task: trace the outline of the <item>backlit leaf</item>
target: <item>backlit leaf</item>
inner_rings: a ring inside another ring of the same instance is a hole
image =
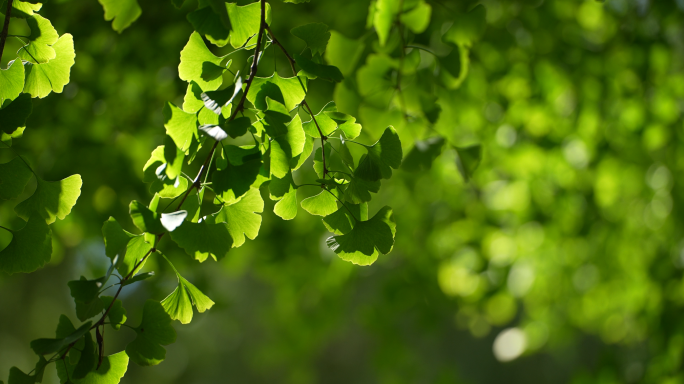
[[[57,32],[52,25],[50,21],[37,14],[27,18],[26,21],[32,31],[28,38],[30,42],[18,51],[18,55],[21,59],[35,64],[40,63],[46,63],[51,60],[56,58],[56,52],[52,45],[56,43],[59,37]]]
[[[164,360],[166,351],[162,345],[167,345],[176,341],[176,333],[171,324],[172,320],[160,303],[153,300],[147,300],[143,309],[143,316],[140,326],[135,328],[137,336],[132,342],[127,345],[125,351],[132,361],[142,366],[147,366],[156,365]]]
[[[337,205],[337,201],[331,192],[325,190],[316,195],[308,198],[301,201],[302,208],[311,214],[316,215],[323,216],[327,216],[333,213],[338,209]]]
[[[371,265],[377,258],[379,253],[386,254],[392,250],[394,243],[394,238],[396,231],[396,225],[394,221],[392,209],[385,205],[372,219],[365,221],[357,221],[351,231],[345,234],[331,237],[327,239],[327,244],[340,258],[358,265]]]
[[[246,44],[253,44],[259,31],[261,16],[260,2],[256,2],[243,6],[239,6],[234,3],[225,3],[231,25],[230,42],[233,48],[238,48]],[[271,9],[270,4],[266,3],[266,13],[265,18],[268,25],[271,21]]]
[[[70,70],[75,61],[75,55],[73,39],[72,35],[67,33],[61,36],[52,47],[56,53],[56,57],[48,62],[43,64],[39,64],[27,63],[25,67],[25,79],[24,92],[30,94],[33,98],[37,97],[44,98],[51,92],[61,93],[65,85],[69,83],[70,75]]]
[[[21,158],[18,156],[6,163],[0,164],[0,199],[6,200],[15,198],[21,194],[33,174],[31,170]]]
[[[311,50],[313,55],[317,53],[321,55],[325,52],[329,39],[330,41],[331,34],[328,30],[328,25],[321,23],[311,23],[296,27],[291,30],[291,34],[303,40]]]
[[[137,0],[98,0],[105,10],[104,18],[108,21],[113,20],[112,24],[112,28],[116,31],[120,33],[129,26],[140,16],[142,12]]]
[[[367,148],[368,153],[362,157],[357,168],[354,173],[354,176],[360,178],[370,181],[376,181],[382,179],[387,179],[392,176],[392,172],[391,168],[397,169],[401,164],[402,156],[402,147],[397,133],[394,128],[390,126],[385,131],[379,141]]]
[[[258,213],[263,213],[264,203],[258,188],[252,188],[237,202],[233,204],[223,206],[219,212],[214,216],[217,223],[226,223],[231,236],[233,240],[233,247],[238,247],[245,243],[245,236],[254,240],[258,234],[262,219]]]
[[[7,69],[0,69],[0,108],[4,107],[6,103],[8,103],[17,98],[22,91],[24,86],[24,66],[21,60],[14,60],[9,64]]]
[[[180,78],[188,82],[194,81],[205,91],[212,91],[218,89],[222,82],[222,75],[226,68],[221,66],[222,58],[215,56],[207,47],[199,33],[193,31],[188,42],[181,52],[181,57],[178,69]]]

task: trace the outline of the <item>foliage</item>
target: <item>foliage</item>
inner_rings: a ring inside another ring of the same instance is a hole
[[[107,267],[87,268],[86,277],[68,282],[80,328],[61,320],[56,339],[35,339],[39,363],[29,374],[12,367],[8,382],[40,381],[46,365],[54,363],[61,382],[120,382],[131,361],[143,366],[160,364],[176,337],[171,320],[188,323],[212,306],[226,310],[221,278],[204,285],[190,261],[213,259],[222,263],[205,274],[248,270],[274,288],[274,305],[257,315],[270,331],[250,349],[248,367],[262,361],[275,371],[287,365],[287,382],[315,382],[306,364],[321,347],[318,341],[359,320],[379,338],[373,361],[377,381],[429,381],[456,382],[448,361],[411,352],[412,339],[394,340],[398,329],[450,330],[455,326],[481,338],[506,325],[522,335],[528,355],[565,345],[575,332],[598,336],[604,345],[644,346],[646,336],[656,333],[641,373],[627,373],[630,362],[603,362],[598,381],[618,372],[655,382],[678,376],[675,358],[681,349],[681,332],[667,320],[680,306],[676,208],[677,126],[681,125],[681,50],[676,50],[682,15],[674,5],[654,5],[648,12],[629,2],[485,2],[479,5],[438,1],[390,0],[345,3],[348,15],[328,28],[322,15],[309,20],[297,16],[312,9],[338,11],[342,5],[314,2],[299,5],[259,2],[171,1],[180,10],[157,10],[136,1],[101,1],[100,17],[112,22],[112,41],[139,41],[119,49],[114,63],[92,59],[99,40],[86,36],[67,15],[45,18],[77,2],[46,4],[13,1],[10,27],[23,41],[16,54],[5,48],[0,76],[0,124],[4,146],[0,175],[1,217],[10,234],[0,255],[0,268],[4,273],[34,272],[61,251],[76,227],[86,228],[88,238],[103,236]],[[65,95],[54,124],[80,127],[69,143],[101,142],[101,156],[86,158],[43,160],[39,149],[63,144],[20,137],[52,125],[42,114],[61,101],[52,92]],[[145,84],[145,103],[128,96],[85,129],[78,100],[104,98],[106,86],[126,95],[140,95],[135,84]],[[376,289],[358,290],[365,312],[361,320],[345,318],[342,304],[357,279]],[[323,227],[334,234],[324,241],[337,260],[314,260]],[[158,67],[178,64],[179,81],[156,84]],[[113,193],[128,211],[87,210]],[[151,51],[138,69],[122,58],[130,49]],[[106,322],[114,329],[133,328],[135,339],[126,345],[117,331],[104,334]],[[145,44],[141,34],[159,26],[160,35]],[[82,65],[78,83],[69,83],[73,64]],[[374,273],[372,283],[346,261]],[[141,321],[136,329],[127,325],[128,315]],[[173,285],[151,278],[150,268]],[[272,209],[289,227],[269,218]],[[173,15],[174,23],[157,20],[162,15]],[[53,160],[57,168],[51,172],[43,162]],[[245,263],[246,255],[268,255]]]

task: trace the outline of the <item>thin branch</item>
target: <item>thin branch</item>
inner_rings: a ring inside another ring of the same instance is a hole
[[[12,8],[13,0],[7,0],[7,6],[5,14],[5,18],[3,28],[1,33],[0,31],[0,59],[4,51],[6,41],[8,34]]]
[[[326,177],[328,172],[326,164],[325,151],[325,141],[327,138],[323,133],[310,107],[304,98],[301,104],[304,105],[313,120],[321,138],[321,145],[323,168],[323,178]],[[290,55],[285,48],[277,39],[272,31],[268,25],[266,28],[272,40],[281,50],[285,55],[289,63],[294,76],[296,76],[295,61]]]

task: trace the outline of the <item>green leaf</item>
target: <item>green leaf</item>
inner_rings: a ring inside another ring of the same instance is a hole
[[[238,247],[245,243],[245,235],[253,241],[257,236],[261,225],[262,217],[258,213],[263,213],[264,203],[258,188],[251,188],[238,202],[228,205],[224,205],[219,212],[214,216],[217,223],[226,223],[231,237],[233,241],[232,247]]]
[[[205,91],[212,91],[218,89],[221,85],[223,80],[222,76],[226,68],[221,65],[223,58],[215,56],[207,47],[199,33],[193,31],[188,42],[182,50],[179,67],[179,77],[187,82],[194,81]]]
[[[25,75],[24,70],[24,66],[21,60],[14,60],[8,64],[8,69],[0,69],[0,108],[4,107],[7,101],[7,104],[18,97],[22,91],[24,86],[24,79]],[[1,118],[0,121],[4,121]]]
[[[169,178],[165,178],[162,180],[158,180],[152,183],[150,187],[150,191],[157,194],[163,198],[174,198],[182,194],[187,191],[188,187],[188,180],[184,177],[178,177],[175,181]]]
[[[292,178],[292,173],[288,172],[283,178],[272,177],[269,187],[270,197],[273,200],[278,200],[274,207],[274,213],[285,220],[290,220],[296,217],[298,205],[296,195],[296,186]]]
[[[327,216],[333,213],[338,209],[337,205],[337,201],[331,192],[323,190],[320,194],[305,199],[301,201],[302,208],[311,214],[316,215],[323,216]]]
[[[58,352],[70,344],[75,342],[89,332],[91,326],[91,322],[86,322],[80,327],[72,331],[67,335],[53,339],[48,339],[44,338],[31,341],[30,345],[32,349],[36,354],[41,355],[49,354]],[[64,320],[60,318],[60,325]],[[69,320],[68,324],[73,328]]]
[[[337,123],[330,118],[325,112],[337,112],[337,107],[334,101],[330,101],[323,107],[319,113],[314,116],[316,118],[303,123],[303,128],[306,134],[315,138],[320,138],[319,127],[324,136],[329,136],[337,127]]]
[[[166,164],[165,153],[165,146],[158,146],[151,154],[150,159],[146,163],[143,168],[143,181],[148,182],[152,182],[156,181],[161,177],[163,180],[163,173],[165,172],[165,168],[159,168]],[[156,172],[159,171],[159,174]]]
[[[199,136],[197,128],[197,116],[193,113],[188,113],[175,106],[173,103],[167,102],[164,107],[163,111],[166,131],[168,135],[172,138],[178,148],[187,155],[194,139],[197,139]]]
[[[97,355],[95,349],[95,345],[92,340],[92,337],[90,333],[86,333],[84,338],[84,344],[83,348],[80,352],[80,358],[71,376],[73,379],[78,380],[83,378],[87,376],[87,374],[96,368],[97,359]]]
[[[57,57],[44,64],[39,64],[27,63],[25,69],[25,79],[24,92],[30,94],[33,98],[37,97],[44,98],[51,92],[61,93],[65,85],[69,83],[70,74],[70,70],[75,61],[75,56],[73,39],[72,35],[67,33],[61,36],[53,46]]]
[[[323,55],[329,40],[330,40],[331,34],[328,30],[328,25],[321,23],[311,23],[296,27],[291,30],[291,34],[303,40],[311,50],[312,54],[317,54]]]
[[[282,0],[286,3],[299,4],[303,3],[307,3],[311,0]]]
[[[391,178],[392,172],[391,168],[397,169],[401,165],[402,155],[401,143],[397,133],[394,128],[391,126],[386,129],[378,142],[367,148],[368,153],[362,157],[357,168],[353,176],[370,181],[374,181]]]
[[[358,204],[352,204],[348,203],[340,207],[335,212],[323,218],[322,220],[327,229],[331,232],[340,235],[348,233],[353,229],[353,224],[358,220],[368,220],[368,206],[366,203]]]
[[[11,134],[17,130],[25,128],[26,124],[26,121],[32,112],[32,106],[31,97],[27,94],[21,94],[10,102],[5,104],[4,108],[0,109],[0,131],[6,134]]]
[[[248,130],[251,125],[251,120],[247,117],[239,117],[227,123],[227,132],[232,138],[236,138],[246,134]]]
[[[28,222],[22,229],[12,232],[13,237],[9,244],[0,253],[0,271],[10,274],[19,273],[17,272],[29,273],[34,271],[41,267],[50,260],[52,251],[52,244],[51,231],[49,227],[39,215],[33,214],[28,218]]]
[[[178,228],[174,231],[170,233],[172,239],[191,256],[202,263],[210,256],[217,261],[225,257],[232,247],[233,242],[228,225],[224,223],[215,223],[214,215],[206,216],[200,223],[185,222]]]
[[[105,243],[105,253],[112,261],[121,275],[125,277],[129,275],[139,260],[149,253],[152,248],[152,244],[146,242],[143,235],[135,235],[125,231],[112,216],[104,224],[102,230]],[[144,266],[144,263],[138,267],[138,270]]]
[[[287,78],[281,78],[276,71],[271,77],[265,78],[255,77],[247,95],[247,100],[260,109],[265,110],[266,108],[265,97],[270,94],[267,92],[261,92],[264,87],[266,88],[276,86],[282,96],[282,102],[290,112],[305,99],[307,88],[307,79],[302,76]],[[279,101],[277,98],[271,97],[273,99]]]
[[[0,199],[6,200],[15,198],[21,194],[33,174],[31,170],[25,162],[18,156],[6,163],[0,164]]]
[[[29,38],[30,43],[23,47],[17,52],[20,59],[36,64],[46,63],[51,60],[56,58],[56,54],[55,49],[51,46],[57,42],[59,35],[52,25],[50,21],[37,14],[26,19],[31,31]]]
[[[167,177],[173,180],[177,179],[182,173],[182,168],[185,157],[184,151],[180,150],[170,136],[165,136],[163,150],[163,155],[166,166],[162,167]],[[157,174],[158,179],[163,175]],[[155,171],[155,173],[159,170],[159,166]]]
[[[304,146],[302,153],[292,158],[290,165],[292,171],[299,169],[306,161],[310,157],[313,152],[314,144],[314,138],[310,136],[306,136]]]
[[[203,106],[212,111],[214,114],[219,115],[223,113],[230,114],[230,108],[227,108],[242,89],[242,81],[240,77],[237,76],[236,83],[222,90],[214,91],[201,92],[200,97]],[[230,67],[230,60],[227,66]]]
[[[212,186],[215,192],[225,204],[230,204],[236,202],[240,197],[249,192],[252,187],[258,187],[260,179],[260,174],[262,163],[261,158],[257,158],[245,162],[240,165],[234,165],[230,162],[227,162],[226,167],[213,173],[212,179],[213,183]]]
[[[121,286],[126,286],[132,284],[142,281],[154,276],[155,275],[154,271],[149,271],[151,272],[142,273],[135,276],[127,280],[121,282]]]
[[[482,154],[482,148],[480,144],[464,147],[455,147],[457,154],[456,164],[458,169],[465,181],[468,181],[481,162]]]
[[[38,185],[33,195],[16,206],[15,211],[19,216],[26,220],[35,212],[44,217],[47,223],[51,225],[58,217],[61,221],[70,213],[77,200],[80,195],[82,182],[80,175],[72,175],[62,180],[54,182],[48,182],[41,179],[37,178]]]
[[[339,112],[333,111],[326,111],[325,114],[336,123],[337,127],[344,133],[347,139],[352,140],[356,138],[360,135],[362,128],[360,124],[356,123],[356,118],[350,115]]]
[[[115,354],[103,357],[100,367],[96,370],[90,371],[83,379],[73,381],[73,371],[75,367],[69,364],[60,363],[56,364],[57,372],[61,383],[88,384],[118,384],[121,380],[127,370],[129,359],[125,350]]]
[[[261,11],[259,2],[255,2],[245,6],[237,6],[237,4],[231,3],[225,4],[231,24],[230,41],[233,48],[238,48],[250,43],[254,44],[260,27]],[[267,2],[265,19],[268,25],[271,21],[271,7]]]
[[[399,9],[400,3],[394,0],[376,0],[375,9],[373,19],[373,25],[377,32],[379,41],[381,46],[385,45],[389,36],[390,31],[398,13],[401,10]]]
[[[121,300],[115,299],[113,306],[111,303],[114,298],[109,296],[101,296],[100,299],[105,309],[109,308],[111,304],[111,308],[108,313],[108,317],[110,324],[114,329],[119,330],[122,324],[126,323],[127,317],[127,311],[123,307]],[[135,277],[142,276],[149,276],[149,274],[142,274]],[[126,281],[127,283],[133,279],[130,279]],[[143,279],[138,279],[139,281]]]
[[[8,380],[8,384],[31,384],[36,383],[35,377],[29,375],[25,373],[15,366],[10,369]]]
[[[486,28],[486,8],[481,4],[479,4],[467,13],[463,14],[457,14],[451,27],[446,33],[443,38],[445,41],[449,41],[455,44],[470,47],[472,43],[478,40],[483,34]]]
[[[14,0],[12,6],[11,17],[24,19],[32,16],[43,7],[40,3],[33,4],[29,2]],[[4,15],[6,11],[7,7],[7,0],[4,0],[0,6],[0,13]]]
[[[294,58],[297,64],[306,72],[320,78],[331,80],[337,82],[343,81],[344,77],[341,71],[337,67],[329,65],[320,64],[298,54],[293,54]]]
[[[85,277],[81,276],[80,280],[69,281],[68,285],[70,289],[71,295],[74,299],[76,306],[76,312],[79,320],[84,321],[98,314],[104,309],[103,305],[98,296],[104,282],[103,279],[87,280]]]
[[[153,300],[147,300],[143,309],[143,317],[140,325],[135,329],[137,336],[132,342],[127,345],[125,351],[132,361],[142,366],[149,366],[156,365],[164,360],[166,351],[162,345],[167,345],[176,341],[176,333],[171,324],[172,320],[160,303]]]
[[[327,245],[342,259],[358,265],[370,265],[377,260],[378,253],[387,254],[392,250],[394,243],[394,239],[396,232],[396,225],[394,221],[392,209],[385,206],[370,220],[356,222],[352,230],[344,235],[333,236],[327,239]]]
[[[415,146],[409,151],[402,164],[402,168],[411,172],[426,171],[430,169],[433,162],[441,153],[445,141],[443,137],[439,136],[422,141],[419,140],[415,142]]]
[[[0,141],[8,147],[11,147],[13,139],[20,138],[23,134],[25,127],[21,128],[18,128],[17,130],[10,134],[4,133],[0,128]]]
[[[415,34],[419,34],[425,31],[429,25],[430,21],[432,7],[423,1],[421,1],[418,5],[411,10],[402,14],[400,18],[401,23],[405,25]]]
[[[325,55],[325,58],[329,64],[333,65],[340,69],[343,75],[350,75],[357,65],[365,49],[365,43],[361,40],[352,40],[335,31],[331,31],[331,35]]]
[[[220,127],[216,125],[203,125],[198,128],[203,133],[217,141],[221,141],[227,138],[228,134]]]
[[[143,204],[135,200],[130,203],[129,207],[130,215],[135,225],[142,231],[156,234],[160,234],[166,232],[166,230],[162,224],[161,219],[161,214],[153,211],[148,208]]]
[[[178,284],[175,290],[167,297],[161,303],[165,310],[173,320],[178,320],[183,324],[187,324],[191,322],[193,315],[192,305],[194,304],[198,311],[202,313],[211,308],[215,304],[212,300],[204,294],[192,284],[180,275],[174,268],[178,279]]]
[[[302,153],[305,145],[306,139],[302,126],[301,118],[297,114],[287,126],[283,125],[284,131],[273,131],[274,124],[267,124],[272,122],[270,116],[265,118],[266,121],[265,128],[267,132],[273,139],[271,142],[271,173],[278,178],[284,177],[290,170],[290,165],[292,158]]]
[[[370,201],[372,197],[369,192],[378,193],[381,185],[380,181],[371,181],[362,179],[357,177],[352,177],[346,189],[344,195],[346,201],[357,204]]]
[[[114,30],[120,33],[138,19],[142,12],[137,0],[98,0],[103,7],[105,11],[104,19],[108,21],[113,20],[112,27]]]
[[[314,164],[313,168],[319,178],[324,178],[323,160],[322,151],[320,147],[316,151],[314,157]],[[331,158],[332,148],[331,144],[327,141],[324,146],[325,150],[325,155],[326,161]],[[325,165],[329,166],[329,162]]]
[[[212,43],[220,47],[225,46],[229,40],[229,29],[224,26],[219,15],[214,12],[211,7],[204,7],[188,14],[187,18],[193,27],[195,31],[203,35]]]

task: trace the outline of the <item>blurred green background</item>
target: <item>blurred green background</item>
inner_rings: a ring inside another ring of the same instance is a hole
[[[371,204],[371,212],[384,205],[393,206],[398,229],[394,251],[369,267],[358,267],[338,259],[323,243],[328,235],[319,219],[301,212],[294,221],[285,222],[273,214],[268,198],[259,237],[236,250],[219,263],[196,263],[165,238],[162,247],[183,274],[217,303],[188,326],[177,325],[178,342],[168,347],[167,362],[144,370],[132,363],[122,383],[649,383],[683,383],[684,325],[684,184],[677,177],[684,169],[684,1],[680,0],[555,0],[484,1],[488,26],[483,38],[473,46],[468,76],[460,89],[440,91],[441,113],[434,129],[457,144],[483,143],[483,160],[473,179],[465,183],[457,169],[454,149],[443,151],[429,170],[413,173],[398,170]],[[187,85],[177,77],[178,56],[192,30],[185,17],[191,6],[178,10],[167,1],[142,1],[143,16],[120,35],[112,30],[96,0],[52,0],[41,11],[61,33],[73,33],[77,57],[65,92],[36,100],[25,135],[13,145],[47,181],[78,173],[84,178],[82,194],[71,215],[52,226],[57,239],[51,264],[30,275],[0,275],[0,378],[6,378],[11,366],[31,367],[35,360],[28,341],[51,334],[61,313],[76,318],[66,281],[103,273],[107,266],[100,226],[110,215],[132,229],[127,206],[132,199],[148,201],[151,195],[142,180],[142,168],[152,150],[164,141],[162,106],[167,99],[180,105]],[[303,44],[288,33],[293,26],[317,21],[354,40],[365,34],[369,0],[316,0],[297,6],[273,0],[273,29],[288,49],[303,49]],[[153,259],[145,266],[158,276],[123,291],[122,298],[135,324],[145,299],[162,300],[177,284],[167,265]],[[356,113],[364,127],[397,124],[405,147],[431,133],[411,134],[394,112],[378,113],[362,107]],[[422,39],[427,46],[451,13],[469,9],[473,1],[433,0],[433,21]],[[317,111],[334,95],[334,85],[314,83],[308,100]],[[269,49],[266,58],[284,76],[291,76],[282,56]],[[107,352],[120,351],[134,334],[107,338]],[[14,224],[13,204],[0,205],[0,222]],[[21,45],[10,39],[2,63],[3,67]],[[1,150],[0,163],[10,160],[12,151]],[[57,379],[51,367],[44,382],[53,384]],[[0,249],[11,239],[0,232]]]

